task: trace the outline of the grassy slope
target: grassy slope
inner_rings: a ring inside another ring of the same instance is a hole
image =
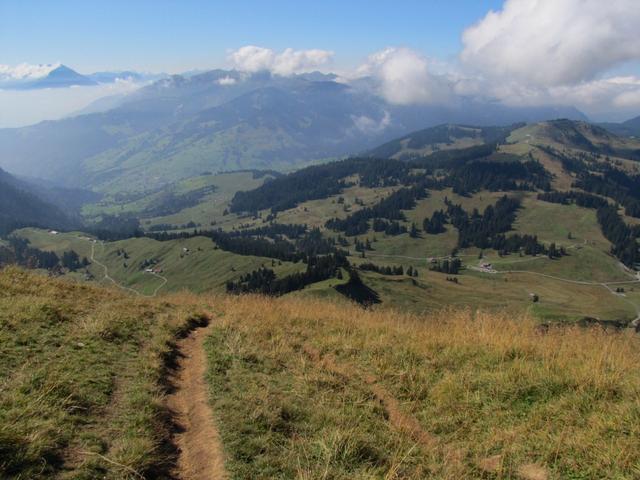
[[[46,278],[15,269],[0,270],[0,346],[0,477],[22,479],[56,478],[65,479],[129,479],[144,474],[154,478],[163,478],[162,471],[172,459],[172,453],[165,448],[169,432],[163,422],[166,413],[163,408],[161,383],[164,367],[162,359],[170,350],[169,341],[187,325],[191,310],[170,302],[153,302],[124,295],[118,291]]]
[[[0,382],[0,476],[24,479],[129,479],[141,474],[161,479],[173,453],[164,447],[167,434],[160,388],[170,341],[185,327],[195,311],[214,310],[221,314],[207,343],[212,402],[227,454],[227,468],[234,478],[436,478],[515,478],[526,468],[548,473],[550,478],[634,478],[640,471],[639,440],[640,346],[635,335],[568,328],[539,332],[530,316],[454,309],[418,316],[382,309],[367,311],[346,302],[301,298],[166,296],[157,300],[141,299],[117,291],[46,278],[15,269],[0,270]]]
[[[457,231],[449,225],[446,233],[437,235],[422,234],[420,238],[410,238],[408,234],[390,237],[383,234],[370,232],[359,239],[376,239],[366,259],[352,258],[353,263],[370,262],[380,265],[410,265],[418,269],[420,276],[415,284],[407,277],[391,277],[368,273],[363,275],[369,285],[380,294],[383,304],[413,311],[433,310],[446,305],[468,305],[485,308],[508,307],[521,311],[531,308],[529,293],[536,292],[542,300],[534,307],[534,313],[543,318],[563,318],[572,320],[587,316],[632,319],[636,317],[636,309],[626,298],[613,296],[605,287],[596,285],[579,285],[529,274],[512,274],[505,276],[481,274],[469,270],[463,271],[458,286],[446,281],[446,275],[428,272],[426,257],[448,255],[457,243]],[[632,279],[607,252],[611,244],[602,236],[593,210],[572,206],[566,206],[537,201],[534,193],[516,192],[524,200],[514,225],[514,232],[535,234],[546,243],[555,242],[568,248],[569,255],[559,260],[511,255],[500,259],[494,252],[485,252],[485,260],[493,263],[498,270],[525,270],[579,281],[596,282],[627,281]],[[461,197],[448,190],[432,191],[429,198],[419,201],[415,209],[407,212],[407,225],[413,221],[420,225],[425,217],[442,208],[446,197],[470,211],[475,207],[481,211],[505,193],[498,192],[484,192],[468,197]],[[472,266],[479,261],[477,248],[461,252],[463,262]],[[570,231],[573,239],[567,239]]]
[[[270,151],[296,147],[295,141],[283,131],[274,131],[263,127],[251,128],[237,126],[227,130],[215,132],[209,135],[191,132],[185,136],[181,135],[175,136],[158,133],[144,134],[131,138],[126,145],[109,150],[87,159],[84,163],[86,174],[94,177],[92,184],[95,189],[105,192],[132,191],[141,191],[151,186],[155,187],[197,175],[204,171],[228,171],[252,168],[261,168],[286,169],[297,163],[284,160],[267,161],[263,159]]]
[[[409,140],[403,140],[400,142],[401,148],[398,152],[391,156],[391,158],[398,159],[409,156],[419,156],[423,155],[425,156],[437,151],[468,148],[473,146],[482,145],[484,142],[482,138],[466,137],[457,139],[449,143],[438,143],[426,145],[422,148],[409,148],[408,144]]]
[[[630,320],[636,317],[636,310],[624,297],[614,296],[604,287],[597,285],[576,285],[552,279],[523,274],[494,275],[484,274],[468,271],[458,277],[458,284],[446,281],[447,275],[429,271],[423,266],[419,270],[419,277],[413,280],[406,276],[387,276],[367,272],[361,274],[366,284],[378,293],[382,301],[382,308],[390,307],[407,312],[430,312],[439,310],[445,306],[480,308],[493,311],[504,309],[520,314],[530,311],[541,319],[561,319],[567,321],[574,321],[589,315],[607,319],[621,319]],[[536,305],[532,304],[529,296],[532,292],[537,293],[540,299]],[[305,291],[306,295],[319,296],[316,290]]]
[[[176,182],[171,188],[177,194],[184,194],[204,187],[215,186],[217,191],[204,197],[198,206],[187,208],[175,214],[169,216],[143,219],[143,227],[161,223],[180,225],[193,221],[207,226],[212,220],[220,218],[224,210],[235,193],[240,190],[250,190],[258,187],[263,183],[265,178],[253,178],[252,172],[237,172],[212,175],[201,175]],[[117,201],[114,197],[108,197],[100,203],[87,205],[83,209],[83,215],[90,218],[103,214],[119,215],[124,214],[133,214],[137,215],[153,205],[162,193],[156,192],[134,200]]]
[[[162,274],[167,280],[161,292],[187,289],[194,292],[215,291],[224,291],[226,282],[237,279],[240,275],[255,270],[263,265],[274,269],[277,275],[286,275],[303,269],[306,265],[281,262],[273,267],[271,258],[238,255],[217,249],[210,239],[203,237],[161,242],[146,238],[135,238],[114,242],[96,243],[94,259],[107,266],[109,276],[122,285],[133,289],[145,295],[152,295],[163,282],[161,278],[145,272],[141,265],[143,261],[153,259],[158,260],[154,267],[162,268]],[[81,234],[72,232],[52,235],[45,231],[36,229],[24,229],[17,232],[22,236],[28,238],[33,246],[45,250],[52,250],[60,254],[65,250],[74,249],[82,256],[91,257],[91,243]],[[93,262],[88,269],[95,279],[105,284],[113,284],[104,278],[104,268]],[[130,258],[125,259],[123,255],[118,255],[118,251],[125,251]]]
[[[224,225],[226,218],[222,215],[228,203],[236,192],[242,190],[249,190],[257,188],[264,182],[265,178],[253,178],[252,173],[246,172],[240,172],[238,173],[220,174],[212,177],[211,182],[217,189],[214,193],[205,197],[199,205],[185,209],[175,214],[163,217],[158,217],[149,219],[145,219],[145,225],[164,223],[179,225],[187,223],[191,221],[202,224],[206,229],[213,220]],[[194,186],[192,189],[199,188],[198,186]]]
[[[357,211],[363,207],[355,203],[356,198],[362,201],[366,207],[377,203],[391,193],[395,189],[390,187],[368,188],[353,186],[355,187],[346,188],[343,193],[322,199],[304,202],[294,208],[278,213],[277,217],[277,221],[283,223],[305,223],[312,227],[323,227],[326,221],[331,218],[345,218],[352,213]],[[344,204],[339,204],[338,200],[341,196],[344,200]]]
[[[106,244],[98,259],[109,267],[110,275],[133,287],[149,283],[149,275],[140,270],[139,265],[145,259],[154,258],[158,259],[158,264],[163,270],[162,275],[168,279],[165,289],[170,291],[186,289],[197,292],[212,290],[223,291],[227,281],[238,278],[242,274],[255,270],[263,265],[274,269],[277,275],[285,275],[306,267],[305,265],[286,262],[272,267],[272,259],[263,257],[243,256],[216,249],[215,245],[210,239],[203,237],[196,238],[166,242],[159,242],[149,239],[132,239]],[[123,249],[131,256],[127,262],[127,268],[124,267],[125,259],[116,255],[117,249]],[[183,248],[187,248],[189,253],[183,252]],[[158,280],[154,279],[153,284],[157,285]]]
[[[438,235],[423,235],[415,239],[406,234],[394,237],[375,233],[374,252],[368,252],[366,259],[351,257],[354,264],[371,261],[379,265],[411,265],[419,271],[420,276],[415,284],[407,277],[390,277],[374,274],[363,274],[367,283],[379,293],[384,305],[416,311],[435,310],[446,304],[493,308],[509,307],[521,312],[531,307],[529,293],[534,292],[541,297],[533,312],[541,318],[562,318],[573,320],[586,316],[626,319],[636,318],[632,285],[627,285],[627,298],[612,295],[604,286],[578,285],[529,274],[511,274],[506,277],[464,270],[458,285],[446,281],[446,275],[428,271],[426,257],[448,254],[456,244],[457,232],[449,225],[448,232]],[[502,258],[491,252],[485,252],[485,260],[492,262],[498,270],[524,270],[581,281],[595,282],[610,281],[626,281],[631,279],[607,253],[609,243],[601,236],[593,210],[536,201],[535,194],[525,193],[515,226],[517,232],[537,234],[541,240],[571,247],[569,256],[553,261],[543,258],[509,256]],[[135,239],[96,246],[96,258],[109,267],[111,276],[123,284],[150,295],[161,283],[161,279],[142,272],[138,266],[143,259],[158,258],[169,281],[162,289],[222,290],[225,282],[262,265],[271,265],[271,259],[239,256],[213,249],[213,243],[203,238],[161,243],[146,239]],[[462,197],[446,191],[432,191],[429,198],[419,202],[415,210],[406,212],[408,220],[419,224],[436,209],[444,208],[444,197],[463,205],[465,209],[483,209],[503,194],[482,192],[471,197]],[[332,203],[332,198],[306,203],[296,209],[284,212],[278,220],[293,223],[322,218],[333,212],[344,215],[339,204]],[[82,255],[89,256],[87,242],[65,234],[52,236],[43,231],[25,230],[35,246],[60,251],[73,247]],[[362,198],[369,205],[386,192],[355,188],[345,192],[345,202],[355,208],[354,197]],[[300,294],[334,298],[338,293],[325,282],[306,289]],[[478,251],[472,249],[461,253],[466,264],[477,264]],[[275,268],[280,276],[296,270],[301,266],[285,264]],[[105,273],[101,267],[93,264],[90,269],[96,279],[102,279]],[[125,249],[131,258],[124,269],[124,259],[116,255],[117,249]],[[192,253],[181,258],[183,246],[189,248]],[[370,232],[359,238],[374,238],[374,233]],[[571,231],[573,240],[566,238]]]
[[[640,438],[638,400],[640,381],[636,368],[640,355],[636,336],[574,329],[538,333],[529,317],[450,311],[419,317],[393,312],[369,312],[339,304],[289,298],[276,300],[250,297],[219,299],[218,304],[225,315],[208,342],[212,401],[227,453],[227,467],[233,478],[327,478],[344,479],[397,478],[419,479],[500,478],[635,478],[640,472]],[[534,471],[546,476],[523,476]]]

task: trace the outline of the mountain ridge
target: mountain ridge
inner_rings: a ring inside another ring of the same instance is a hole
[[[548,119],[562,113],[574,118],[585,118],[574,109],[516,108],[465,100],[457,106],[400,106],[387,103],[374,92],[337,82],[327,75],[280,77],[263,72],[249,75],[234,71],[215,70],[190,77],[173,76],[160,80],[125,97],[111,110],[18,129],[0,129],[0,165],[20,175],[41,176],[59,183],[101,190],[134,190],[145,184],[155,188],[203,170],[218,171],[248,168],[293,168],[297,165],[361,151],[416,129],[447,122],[484,125],[509,124],[523,120]],[[291,111],[283,112],[282,105],[288,105]],[[46,166],[56,163],[57,167],[54,171]]]
[[[615,134],[636,137],[640,137],[640,116],[635,117],[620,123],[614,123],[610,122],[604,123],[600,123],[599,125]]]

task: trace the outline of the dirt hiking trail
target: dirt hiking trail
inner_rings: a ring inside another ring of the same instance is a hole
[[[205,380],[207,361],[203,343],[214,325],[210,322],[208,326],[195,329],[186,337],[177,342],[178,352],[177,367],[173,379],[174,390],[167,398],[167,405],[174,414],[177,427],[174,437],[174,442],[179,451],[178,463],[174,474],[176,478],[183,480],[224,480],[228,478],[224,465],[223,449],[219,434],[215,425],[211,408],[208,401],[207,385]]]

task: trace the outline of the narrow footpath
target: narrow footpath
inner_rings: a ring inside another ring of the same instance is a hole
[[[185,338],[178,341],[178,357],[177,368],[172,381],[175,390],[167,397],[167,405],[174,415],[178,427],[174,437],[174,442],[179,451],[178,463],[174,475],[181,480],[223,480],[229,478],[225,470],[222,443],[213,418],[213,413],[208,401],[208,389],[206,381],[207,360],[203,342],[213,328],[211,323],[206,327],[199,328],[193,331]]]

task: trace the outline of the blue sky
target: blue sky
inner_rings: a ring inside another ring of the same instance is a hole
[[[172,72],[223,65],[229,52],[247,44],[259,45],[279,50],[289,47],[297,49],[318,48],[336,52],[334,63],[337,67],[355,65],[372,52],[391,45],[409,47],[430,56],[446,60],[456,57],[461,47],[460,38],[463,30],[480,19],[491,9],[498,9],[503,5],[499,0],[401,1],[326,0],[314,2],[282,0],[260,1],[205,1],[133,0],[85,1],[0,0],[0,64],[62,62],[83,72],[107,69],[137,69]]]
[[[30,117],[17,121],[15,112],[35,113],[41,119],[69,113],[59,107],[79,109],[92,96],[111,95],[137,86],[124,83],[94,89],[81,98],[81,91],[21,93],[1,88],[3,79],[30,78],[44,73],[39,64],[63,63],[84,74],[104,70],[129,70],[174,73],[215,68],[235,68],[246,72],[268,70],[281,76],[317,69],[339,73],[346,82],[365,75],[373,79],[381,96],[393,103],[444,103],[460,97],[482,97],[517,106],[556,105],[575,106],[594,119],[625,119],[640,114],[640,0],[439,0],[326,0],[322,1],[264,0],[201,1],[197,0],[0,0],[0,125],[3,109],[15,124],[34,120]]]

